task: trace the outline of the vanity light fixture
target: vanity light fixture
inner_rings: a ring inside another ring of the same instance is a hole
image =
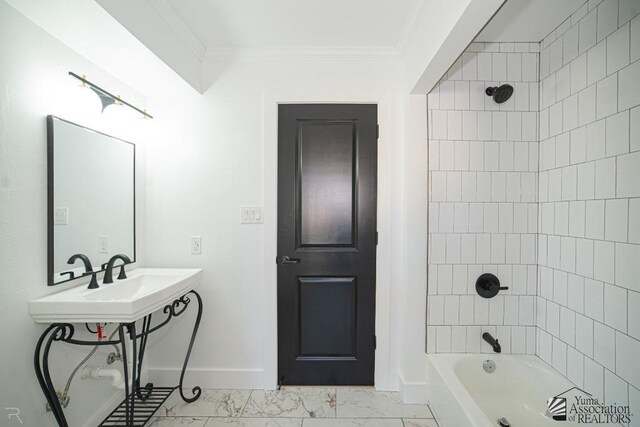
[[[144,110],[142,110],[127,102],[121,99],[120,96],[116,96],[87,80],[85,75],[81,76],[73,72],[69,71],[69,75],[81,81],[83,86],[85,86],[92,90],[100,98],[102,106],[102,110],[104,113],[105,108],[113,104],[118,105],[125,105],[143,115],[143,118],[147,118],[152,119],[153,117]]]

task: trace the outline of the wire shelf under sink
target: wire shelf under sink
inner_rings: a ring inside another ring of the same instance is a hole
[[[177,387],[141,387],[138,395],[131,394],[118,405],[118,407],[99,425],[105,427],[142,427],[149,421],[160,407]],[[128,399],[130,408],[133,403],[133,424],[127,424],[126,415],[126,405]]]

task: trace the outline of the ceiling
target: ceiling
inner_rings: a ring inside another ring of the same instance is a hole
[[[425,0],[331,0],[313,1],[287,0],[164,0],[169,7],[166,12],[173,12],[206,49],[226,48],[241,49],[286,48],[395,48],[400,44],[417,8]]]
[[[585,0],[508,0],[477,37],[475,41],[488,42],[539,42],[558,26],[583,4]]]
[[[408,67],[417,73],[433,62],[433,55],[440,54],[449,38],[467,44],[481,22],[476,27],[474,19],[484,21],[503,0],[476,0],[325,0],[312,2],[308,0],[126,0],[6,0],[43,28],[117,76],[122,69],[128,75],[136,71],[136,81],[166,81],[165,75],[149,76],[139,67],[129,67],[133,63],[157,63],[158,58],[197,91],[203,93],[211,83],[203,78],[205,66],[226,58],[308,58],[313,57],[358,59],[381,55],[413,61]],[[508,0],[479,34],[477,41],[540,41],[583,4],[585,0]],[[468,38],[458,40],[451,31],[457,29],[472,28]],[[458,55],[457,46],[451,54]]]

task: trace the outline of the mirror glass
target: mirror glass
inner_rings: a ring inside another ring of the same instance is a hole
[[[93,271],[101,271],[103,266],[114,254],[125,254],[135,263],[135,145],[125,141],[81,126],[50,115],[47,120],[48,140],[48,285],[54,285],[80,277],[88,272],[81,258],[69,264],[70,258],[78,253],[84,255],[90,260]]]

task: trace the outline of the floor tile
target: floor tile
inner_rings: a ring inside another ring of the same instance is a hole
[[[312,418],[303,420],[303,427],[379,427],[403,427],[403,423],[401,419],[386,418],[378,419],[367,418],[339,419],[317,419],[319,418],[310,419]]]
[[[404,427],[438,427],[438,425],[434,419],[403,419],[404,425]]]
[[[260,390],[253,390],[249,400],[242,414],[242,417],[298,417],[309,418],[335,417],[336,400],[335,387],[284,387],[280,390],[274,390],[270,391]]]
[[[185,416],[198,417],[202,416],[213,417],[239,417],[251,393],[251,390],[203,390],[202,396],[196,401],[192,403],[187,403],[182,400],[177,390],[170,396],[158,410],[156,415],[163,416]]]
[[[192,417],[153,417],[146,425],[146,427],[170,427],[179,426],[200,427],[204,427],[207,422],[207,418],[201,417],[196,418]]]
[[[342,387],[337,387],[337,418],[433,418],[430,410],[427,405],[407,405],[402,403],[399,393],[395,392],[384,392],[376,391],[372,388]]]
[[[205,427],[300,427],[302,424],[302,418],[209,418],[209,419]]]

